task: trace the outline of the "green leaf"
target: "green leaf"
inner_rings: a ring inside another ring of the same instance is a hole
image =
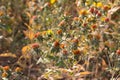
[[[42,63],[46,64],[44,63],[50,63],[50,61],[46,58],[42,58],[40,57],[36,64]]]
[[[0,29],[4,29],[5,30],[9,33],[13,32],[12,31],[10,27],[11,26],[5,25],[0,23]]]
[[[55,66],[64,67],[65,63],[64,64],[63,60],[61,60],[57,62],[56,64],[57,65]]]

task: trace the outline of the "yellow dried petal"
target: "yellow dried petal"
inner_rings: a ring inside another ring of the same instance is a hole
[[[26,47],[25,45],[22,49],[22,54],[27,54],[28,50],[29,52],[31,48],[28,44]]]
[[[31,40],[33,40],[34,36],[34,32],[31,30],[25,30],[27,31],[23,31],[26,37],[30,39]]]
[[[53,4],[58,0],[50,0],[50,3]]]
[[[82,15],[87,15],[88,13],[89,12],[85,9],[81,9],[83,10],[80,10],[79,14]]]
[[[96,7],[100,8],[104,5],[100,2],[98,2],[96,6]]]
[[[47,34],[49,35],[53,35],[53,31],[51,30],[47,30]]]

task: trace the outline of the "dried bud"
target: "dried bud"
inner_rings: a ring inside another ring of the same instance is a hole
[[[36,39],[40,34],[40,32],[37,32],[34,36]]]
[[[57,30],[57,34],[60,34],[58,35],[62,34],[62,30]]]
[[[5,66],[4,65],[3,70],[7,71],[11,68],[9,66]]]
[[[3,78],[8,76],[9,75],[5,72],[3,72],[2,75]]]
[[[54,47],[58,47],[60,45],[59,41],[55,41],[53,44]]]
[[[116,52],[119,56],[120,54],[120,50],[119,48]]]
[[[62,52],[65,56],[66,54],[67,56],[68,52],[67,50],[63,50]]]
[[[73,54],[77,55],[80,54],[80,50],[76,49],[78,50],[73,50]]]
[[[19,67],[16,67],[15,70],[15,72],[21,72],[23,70]]]
[[[65,21],[63,20],[57,25],[59,26],[63,26],[65,23]]]
[[[32,46],[32,48],[38,48],[39,47],[39,43],[33,43]]]

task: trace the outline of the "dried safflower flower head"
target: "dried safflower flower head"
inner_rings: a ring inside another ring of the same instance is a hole
[[[58,40],[56,40],[53,44],[54,47],[58,47],[60,44]]]
[[[74,17],[73,20],[75,21],[79,21],[80,20],[79,17]]]
[[[120,54],[120,50],[119,48],[116,52],[119,56]]]
[[[66,50],[62,50],[63,55],[67,55],[68,53],[68,51]]]
[[[62,34],[62,30],[60,29],[61,30],[57,30],[57,34],[60,34],[58,35]]]
[[[9,75],[5,72],[2,73],[2,78],[4,78],[8,76]]]
[[[15,70],[15,72],[21,72],[22,70],[22,68],[18,67],[16,67]]]
[[[98,25],[94,24],[90,27],[93,29],[97,28],[97,26]]]
[[[109,22],[111,20],[108,18],[109,17],[105,18],[105,22]]]
[[[81,50],[77,49],[72,51],[74,55],[76,55],[80,54],[80,51]]]
[[[72,42],[74,43],[78,43],[80,41],[77,39],[73,39]]]
[[[63,20],[57,25],[59,26],[63,26],[65,23],[65,21]]]
[[[99,39],[101,38],[101,34],[98,32],[96,31],[91,33],[94,38]]]
[[[39,48],[39,43],[33,43],[32,46],[32,48]]]
[[[89,9],[89,12],[94,13],[95,9],[96,8],[92,7]]]
[[[36,39],[40,34],[40,32],[37,32],[34,36]]]
[[[4,65],[3,70],[7,71],[11,68],[9,66],[5,66]]]
[[[107,11],[112,8],[108,5],[104,5],[103,8],[104,11]]]
[[[87,25],[88,24],[84,22],[83,25],[83,27],[86,27]]]
[[[99,11],[96,9],[94,11],[95,14],[98,14]]]
[[[79,11],[79,14],[82,15],[87,15],[88,13],[89,12],[85,9],[83,9]]]
[[[99,17],[103,16],[102,15],[101,12],[98,12],[97,15]]]
[[[60,44],[60,48],[64,49],[65,48],[65,44]]]

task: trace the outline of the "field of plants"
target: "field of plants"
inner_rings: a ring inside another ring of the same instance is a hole
[[[120,0],[0,0],[0,80],[120,80]]]

